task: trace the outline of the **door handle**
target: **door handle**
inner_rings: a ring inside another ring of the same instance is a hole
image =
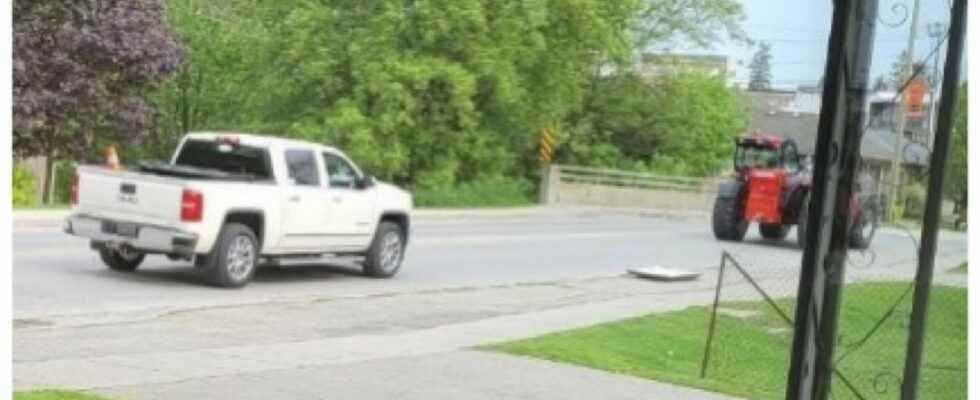
[[[302,198],[298,195],[293,195],[288,198],[289,201],[294,202],[299,202],[301,199]]]

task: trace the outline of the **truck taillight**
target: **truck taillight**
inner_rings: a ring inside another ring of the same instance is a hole
[[[70,201],[71,205],[77,205],[79,200],[79,175],[77,169],[73,174],[70,184]]]
[[[204,202],[203,195],[199,192],[194,190],[186,189],[182,192],[181,211],[181,222],[200,222],[203,217],[203,212]]]

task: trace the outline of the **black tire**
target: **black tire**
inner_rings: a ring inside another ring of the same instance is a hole
[[[397,223],[386,221],[381,221],[378,226],[371,245],[366,254],[363,266],[363,271],[366,275],[379,278],[387,278],[396,274],[400,268],[405,253],[406,233],[402,227]],[[397,248],[386,247],[386,243],[391,246],[394,239],[397,239]],[[389,251],[395,251],[394,255]]]
[[[748,228],[748,222],[744,218],[742,204],[739,196],[724,197],[718,196],[715,201],[712,218],[712,226],[715,237],[720,240],[735,241],[742,241]]]
[[[873,215],[869,218],[867,214],[869,211],[874,212],[871,210],[865,210],[853,224],[850,231],[849,240],[850,247],[857,249],[864,250],[870,247],[871,242],[877,229],[877,223],[875,220]]]
[[[100,257],[107,267],[115,271],[128,272],[134,272],[144,260],[145,254],[129,250],[122,251],[108,247],[101,247],[99,250]]]
[[[766,239],[773,240],[784,240],[790,230],[788,225],[780,224],[759,224],[759,231],[761,235]]]
[[[257,267],[260,248],[254,232],[248,227],[242,224],[234,223],[228,223],[223,227],[220,235],[211,253],[205,256],[197,256],[195,264],[201,271],[209,283],[218,287],[235,288],[244,286],[250,282]]]
[[[797,244],[800,249],[804,249],[806,244],[806,237],[810,200],[809,194],[808,193],[801,202],[799,212],[798,210],[797,233]]]

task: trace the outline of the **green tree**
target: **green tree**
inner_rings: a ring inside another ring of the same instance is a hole
[[[598,82],[583,111],[569,119],[567,147],[559,154],[559,162],[606,167],[654,170],[665,173],[700,176],[713,175],[730,159],[734,137],[745,129],[748,119],[748,113],[741,96],[720,77],[697,71],[690,71],[662,77],[653,82],[646,82],[633,74],[605,77]]]
[[[740,3],[734,0],[674,1],[533,0],[523,1],[459,0],[383,0],[368,2],[349,0],[231,0],[219,2],[200,0],[170,0],[168,17],[188,49],[188,62],[177,77],[153,96],[161,112],[161,138],[149,149],[159,157],[182,133],[193,130],[233,130],[285,135],[340,146],[374,175],[423,188],[447,187],[459,182],[490,181],[498,177],[531,176],[536,170],[536,138],[542,127],[558,127],[559,144],[583,125],[572,122],[590,110],[590,100],[613,101],[603,78],[611,72],[628,73],[634,54],[652,42],[685,41],[700,46],[709,45],[723,32],[738,40],[745,40],[740,25],[744,17]],[[647,100],[617,105],[606,122],[618,132],[630,130],[649,113]],[[605,143],[609,159],[618,156],[617,143]],[[653,160],[648,154],[637,162]]]
[[[735,137],[743,132],[747,126],[749,114],[741,96],[720,77],[698,72],[688,72],[664,79],[658,83],[658,99],[657,116],[652,127],[663,137],[653,162],[656,170],[671,173],[700,176],[713,175],[730,162]]]
[[[634,47],[630,29],[642,5],[639,1],[607,2],[601,0],[510,2],[463,0],[382,1],[367,3],[358,1],[216,2],[176,0],[170,17],[190,49],[190,63],[176,80],[157,96],[159,104],[167,111],[171,137],[188,130],[225,129],[273,132],[342,146],[373,172],[385,178],[399,178],[430,187],[495,175],[517,175],[534,163],[531,148],[536,131],[578,108],[596,66],[605,63],[626,64]]]
[[[909,64],[908,53],[907,49],[903,49],[899,56],[893,61],[888,77],[888,82],[891,90],[898,90],[903,85],[907,78],[907,67]]]
[[[748,90],[768,90],[771,86],[772,75],[771,72],[771,62],[772,58],[770,45],[765,42],[761,42],[758,49],[754,55],[749,66],[750,74],[750,78],[748,86]]]
[[[959,213],[957,224],[961,221],[965,221],[968,195],[968,105],[968,97],[967,84],[963,83],[959,89],[951,141],[945,172],[944,185],[944,193],[947,198],[953,200]]]
[[[889,86],[887,79],[883,75],[879,75],[875,80],[871,88],[876,91],[883,91],[888,90]]]
[[[100,141],[110,140],[128,144],[137,144],[153,130],[155,110],[146,102],[144,94],[169,78],[182,62],[182,51],[164,17],[164,7],[161,0],[63,0],[41,1],[17,0],[13,6],[13,150],[20,157],[39,155],[48,158],[42,191],[45,203],[49,201],[49,180],[55,157],[91,158]]]

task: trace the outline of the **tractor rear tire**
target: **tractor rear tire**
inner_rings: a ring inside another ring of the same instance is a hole
[[[781,224],[763,224],[759,223],[759,231],[761,235],[766,239],[773,240],[784,240],[788,234],[789,230],[789,226]]]
[[[744,219],[742,202],[739,196],[724,197],[718,196],[715,201],[712,218],[712,226],[715,237],[720,240],[733,241],[742,241],[748,228],[748,222]]]
[[[808,193],[801,202],[799,212],[798,210],[797,233],[797,244],[800,249],[805,249],[806,243],[807,227],[807,223],[809,211],[810,200],[810,196]]]
[[[866,213],[862,212],[858,220],[854,222],[851,228],[849,238],[849,244],[851,248],[862,250],[868,249],[877,229],[877,223],[873,220],[873,216],[870,220]]]

